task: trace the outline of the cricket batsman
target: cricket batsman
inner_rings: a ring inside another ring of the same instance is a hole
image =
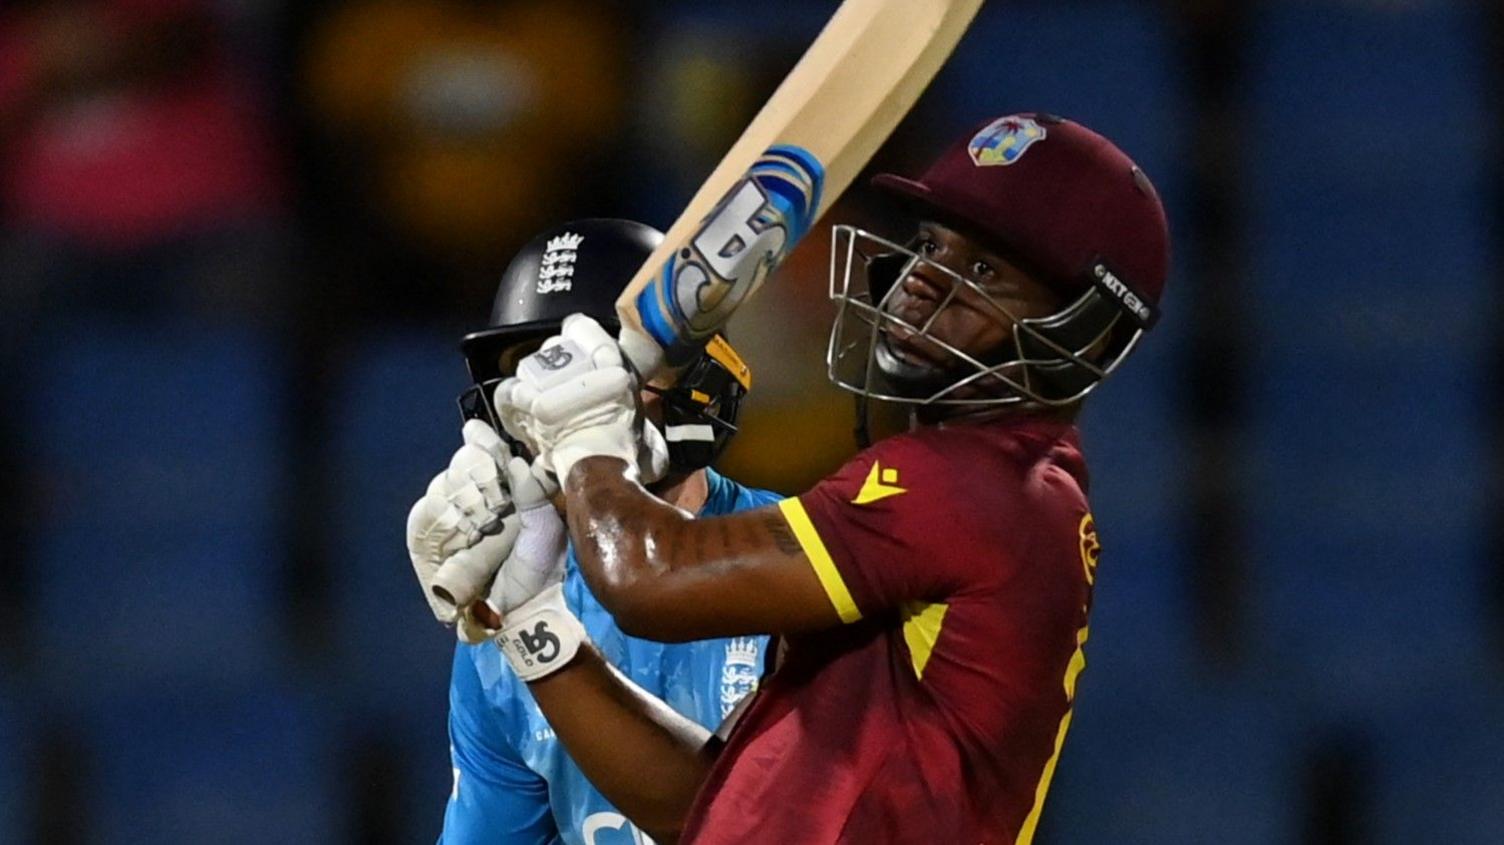
[[[640,420],[637,379],[612,336],[588,316],[573,316],[497,389],[494,404],[506,429],[537,456],[526,478],[559,479],[582,578],[624,631],[663,642],[774,633],[787,651],[738,720],[713,734],[621,677],[555,588],[509,596],[496,641],[585,775],[629,818],[661,843],[1030,843],[1068,727],[1081,671],[1099,546],[1087,498],[1087,474],[1075,422],[1085,397],[1124,361],[1157,319],[1169,265],[1169,230],[1161,201],[1146,175],[1111,142],[1076,122],[1033,112],[989,119],[964,134],[917,179],[883,174],[874,184],[900,199],[914,235],[903,245],[848,227],[837,227],[831,293],[839,308],[830,349],[831,378],[864,398],[911,405],[911,429],[879,441],[804,494],[763,507],[700,520],[651,493],[663,457]]]
[[[460,344],[475,385],[461,396],[464,445],[411,511],[408,545],[423,592],[440,620],[456,624],[459,640],[452,668],[449,729],[455,782],[445,814],[441,843],[616,845],[643,842],[642,834],[588,781],[560,744],[529,691],[490,640],[496,634],[477,616],[509,608],[518,590],[528,591],[550,579],[603,657],[624,676],[673,708],[676,717],[712,729],[757,685],[767,656],[765,636],[745,636],[668,645],[627,636],[592,594],[568,548],[564,524],[548,501],[549,490],[528,476],[527,462],[510,460],[509,448],[496,434],[489,396],[521,359],[558,331],[565,316],[579,311],[611,326],[620,278],[642,265],[663,234],[629,221],[597,219],[572,222],[540,234],[511,261],[499,285],[489,328],[466,336]],[[643,408],[666,451],[666,474],[650,487],[656,497],[691,514],[718,515],[766,505],[782,497],[743,487],[708,468],[733,435],[739,406],[751,384],[748,370],[724,339],[717,339],[673,388],[644,393]],[[473,568],[476,551],[513,558],[509,576],[527,570],[536,580],[493,580],[495,565]],[[490,606],[455,606],[455,593],[485,589]],[[507,466],[519,474],[507,484]]]

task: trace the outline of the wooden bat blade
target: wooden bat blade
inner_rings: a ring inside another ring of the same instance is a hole
[[[956,45],[984,0],[847,0],[691,201],[660,245],[619,296],[616,306],[624,325],[623,346],[640,370],[650,374],[687,362],[761,284],[849,184],[912,106]]]

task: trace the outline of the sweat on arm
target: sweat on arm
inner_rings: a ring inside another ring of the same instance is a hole
[[[575,465],[565,487],[570,533],[587,582],[624,631],[632,635],[662,641],[683,641],[757,633],[799,633],[840,625],[843,620],[783,511],[773,505],[729,515],[699,519],[650,495],[629,475],[624,462],[613,458],[586,458]]]

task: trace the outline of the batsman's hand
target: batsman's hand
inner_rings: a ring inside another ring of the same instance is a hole
[[[483,421],[471,420],[462,429],[463,445],[454,453],[447,468],[437,474],[410,511],[407,521],[407,549],[424,596],[437,619],[448,624],[456,622],[462,609],[481,594],[515,541],[521,524],[501,469],[513,458],[504,441]]]
[[[464,445],[455,453],[448,467],[432,480],[425,495],[411,508],[407,524],[407,544],[414,570],[429,606],[440,621],[456,625],[459,638],[468,643],[481,643],[495,633],[501,613],[548,586],[540,580],[556,568],[561,581],[567,536],[563,524],[549,503],[554,489],[532,474],[527,460],[513,456],[504,441],[486,423],[472,419],[462,430]],[[497,578],[498,571],[517,558],[517,564],[507,578]]]
[[[516,375],[499,385],[493,401],[506,431],[538,455],[537,468],[563,482],[572,466],[586,456],[608,456],[623,459],[644,484],[660,479],[668,469],[668,449],[661,433],[639,414],[639,383],[616,341],[594,320],[579,313],[564,319],[560,335],[547,339],[537,352],[521,360]]]
[[[566,524],[551,503],[558,489],[551,479],[535,473],[527,461],[519,457],[511,457],[505,465],[506,485],[512,496],[519,528],[510,548],[498,563],[492,554],[487,558],[492,578],[487,585],[485,600],[468,603],[457,621],[457,634],[461,640],[472,644],[494,639],[508,613],[564,580],[568,539]]]

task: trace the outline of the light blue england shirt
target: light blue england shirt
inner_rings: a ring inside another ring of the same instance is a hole
[[[452,669],[449,728],[454,785],[445,813],[441,845],[542,845],[561,842],[570,845],[642,845],[650,841],[594,789],[554,735],[528,689],[493,644],[457,646]],[[653,642],[626,636],[588,589],[571,548],[564,586],[566,603],[576,613],[603,657],[648,692],[662,699],[675,710],[713,731],[742,698],[754,690],[764,664],[766,637],[744,637],[672,644]],[[708,470],[708,495],[701,516],[720,515],[773,503],[784,497],[768,491],[749,489]]]

